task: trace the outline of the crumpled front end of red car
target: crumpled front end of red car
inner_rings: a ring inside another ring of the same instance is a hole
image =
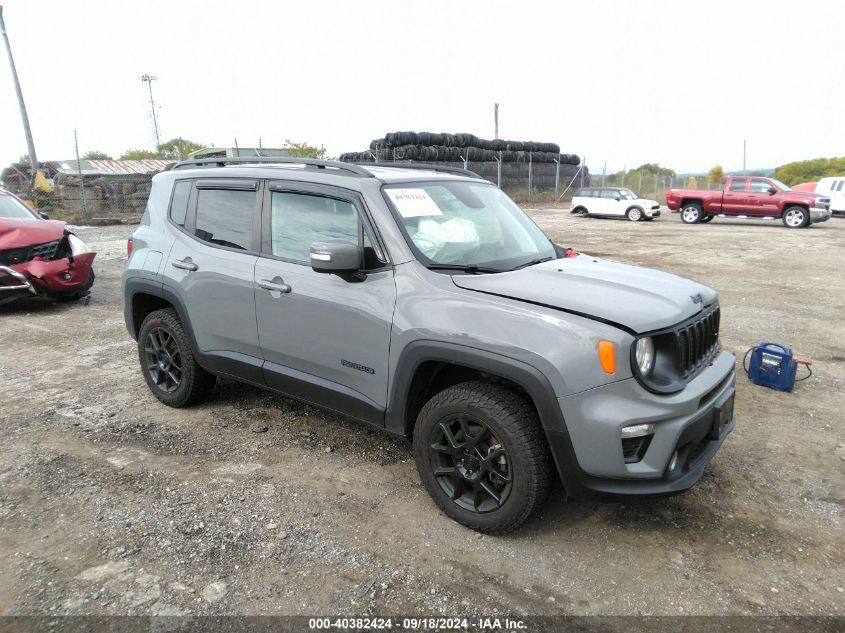
[[[94,279],[92,264],[96,254],[75,235],[64,227],[64,223],[50,221],[50,232],[45,231],[47,220],[30,223],[38,226],[38,231],[17,230],[0,235],[0,304],[26,296],[41,296],[57,298],[82,296],[90,289]]]

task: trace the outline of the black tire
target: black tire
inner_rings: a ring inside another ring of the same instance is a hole
[[[151,313],[143,320],[138,337],[138,351],[142,372],[150,390],[160,401],[169,406],[177,408],[189,406],[205,399],[209,396],[216,382],[215,376],[204,370],[195,360],[188,337],[176,312],[172,309],[162,309]]]
[[[703,215],[703,210],[701,204],[696,202],[692,202],[683,205],[680,210],[681,220],[687,224],[695,224],[701,222]]]
[[[515,530],[545,501],[553,481],[553,467],[551,455],[536,412],[531,404],[522,396],[492,383],[473,381],[458,384],[437,394],[427,402],[418,416],[414,433],[414,453],[418,470],[423,484],[438,506],[450,517],[469,528],[486,533],[506,533]]]
[[[710,222],[714,219],[715,215],[705,215],[705,216],[701,218],[700,223],[706,223]]]
[[[785,227],[792,229],[803,228],[807,227],[810,222],[809,212],[806,208],[798,206],[791,206],[784,210],[782,217],[782,221]]]
[[[570,211],[571,214],[585,215],[587,214],[587,210],[586,208],[582,206],[578,206]]]
[[[642,208],[635,206],[633,206],[626,211],[626,215],[627,219],[634,222],[643,220],[645,216]]]

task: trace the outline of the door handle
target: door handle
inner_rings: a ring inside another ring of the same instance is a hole
[[[192,262],[191,258],[188,257],[183,260],[175,260],[171,263],[173,267],[189,271],[194,271],[198,270],[198,265]]]
[[[292,289],[290,285],[286,284],[280,277],[275,277],[273,280],[261,279],[258,284],[260,288],[274,292],[278,292],[284,294],[290,293]]]

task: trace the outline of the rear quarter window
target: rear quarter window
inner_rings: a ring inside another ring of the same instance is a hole
[[[180,226],[184,226],[186,220],[188,204],[192,185],[191,181],[182,180],[175,183],[170,207],[170,217],[173,222]]]

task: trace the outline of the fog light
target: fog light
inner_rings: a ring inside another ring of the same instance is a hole
[[[677,464],[678,458],[678,451],[676,450],[673,454],[668,467],[668,471],[670,471],[670,472],[674,470]]]
[[[638,424],[625,427],[621,429],[622,438],[634,438],[649,435],[654,433],[654,424]]]
[[[60,274],[60,276],[62,280],[67,281],[71,280],[72,276],[69,272],[65,272]]]

